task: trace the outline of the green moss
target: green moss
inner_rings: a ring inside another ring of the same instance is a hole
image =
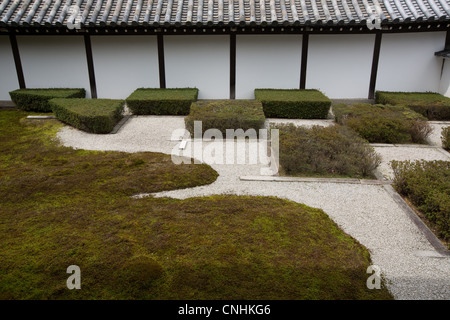
[[[392,299],[385,287],[380,290],[367,290],[366,285],[366,269],[370,263],[368,251],[353,238],[345,234],[323,211],[277,198],[238,196],[215,196],[182,200],[149,197],[142,199],[130,198],[134,193],[153,192],[198,186],[213,182],[218,174],[206,165],[174,165],[168,155],[152,153],[129,153],[75,150],[50,143],[49,138],[59,124],[56,120],[36,121],[21,120],[28,114],[15,111],[0,111],[0,119],[5,120],[0,128],[0,163],[7,162],[0,170],[0,260],[0,298],[7,299],[308,299]],[[81,290],[68,290],[66,285],[68,265],[78,265],[81,270]]]

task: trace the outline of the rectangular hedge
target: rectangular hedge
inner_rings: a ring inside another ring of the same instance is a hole
[[[375,95],[376,103],[382,104],[403,105],[426,117],[429,120],[450,120],[450,99],[440,94],[431,92],[395,92],[377,91]]]
[[[13,91],[9,92],[11,99],[19,109],[26,111],[43,112],[52,112],[52,109],[48,101],[54,98],[85,98],[86,94],[85,89],[79,88],[72,89],[66,88],[52,88],[50,89],[20,89]]]
[[[261,101],[263,106],[264,112],[266,117],[277,118],[319,119],[326,119],[332,102],[331,100],[318,90],[308,89],[304,89],[300,90],[296,89],[255,89],[255,99]]]
[[[349,127],[355,131],[365,139],[372,143],[426,143],[426,139],[431,132],[431,128],[424,117],[408,108],[400,105],[396,106],[378,104],[374,105],[362,103],[350,105],[344,104],[338,104],[333,106],[333,112],[338,123]]]
[[[191,103],[197,101],[198,93],[198,89],[194,88],[159,89],[149,88],[139,88],[132,93],[126,100],[128,108],[136,115],[185,115],[189,114]]]
[[[69,99],[57,98],[49,101],[55,116],[59,120],[81,130],[93,133],[110,133],[114,127],[121,119],[124,106],[124,100],[96,99],[81,99],[73,98]]]
[[[264,127],[265,123],[265,118],[262,106],[259,101],[251,100],[201,100],[193,103],[192,102],[190,114],[185,119],[186,128],[193,136],[194,130],[194,121],[202,121],[202,137],[207,129],[216,129],[220,130],[224,138],[226,137],[226,129],[241,129],[245,131],[249,129],[254,129],[258,135],[260,129]]]

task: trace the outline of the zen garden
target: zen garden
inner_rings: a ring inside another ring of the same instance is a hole
[[[14,300],[114,300],[114,307],[98,310],[133,312],[136,308],[121,308],[119,300],[144,300],[145,315],[181,318],[259,316],[281,319],[307,314],[303,306],[313,300],[332,300],[330,308],[320,308],[312,301],[314,315],[325,310],[336,313],[336,300],[367,301],[416,300],[450,300],[450,0],[4,0],[0,0],[0,300],[12,300],[12,315],[36,308],[18,308]]]
[[[374,102],[334,102],[317,90],[255,89],[255,100],[198,100],[198,89],[149,89],[139,88],[124,100],[85,98],[85,89],[19,89],[9,93],[17,109],[0,110],[1,168],[1,251],[0,298],[5,299],[216,299],[392,299],[401,294],[397,277],[404,271],[399,264],[424,258],[433,248],[443,256],[448,252],[450,236],[450,99],[435,93],[377,92]],[[261,174],[274,163],[210,164],[199,161],[174,162],[173,150],[187,149],[199,139],[210,146],[221,141],[213,135],[206,139],[209,128],[224,133],[222,141],[245,145],[256,139],[266,145],[270,161],[274,161],[274,137],[248,137],[250,130],[277,129],[277,171]],[[77,265],[82,273],[82,290],[68,290],[66,268]],[[367,285],[374,264],[381,269],[378,287]],[[403,258],[402,251],[409,250],[408,243],[414,243],[416,255]],[[225,139],[228,129],[242,129],[241,136]],[[195,121],[203,124],[200,136],[192,136]],[[187,133],[174,139],[174,128]]]

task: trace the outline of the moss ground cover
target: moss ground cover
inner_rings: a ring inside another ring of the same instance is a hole
[[[14,111],[0,111],[0,298],[5,299],[391,299],[384,285],[381,290],[370,290],[366,288],[367,268],[371,262],[368,251],[354,239],[344,233],[320,210],[276,198],[235,196],[215,196],[182,200],[158,198],[133,199],[132,194],[192,187],[213,182],[218,174],[206,165],[174,165],[167,155],[152,153],[99,152],[79,150],[59,146],[53,139],[61,125],[56,121],[32,121],[24,119],[27,113]],[[81,290],[67,290],[68,265],[78,265],[81,270]]]

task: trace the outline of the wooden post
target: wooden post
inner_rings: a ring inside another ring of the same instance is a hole
[[[370,80],[369,88],[368,99],[374,99],[375,95],[376,80],[377,76],[379,58],[381,45],[382,35],[381,30],[376,33],[375,39],[373,55],[372,66]]]
[[[90,36],[89,34],[84,34],[84,39],[86,54],[88,70],[90,86],[91,96],[91,98],[96,99],[97,99],[97,92],[95,75],[94,68],[92,49],[91,41]]]
[[[157,37],[158,56],[159,70],[159,74],[160,88],[164,89],[165,88],[166,88],[165,65],[164,48],[163,34],[158,34]]]
[[[309,37],[309,33],[305,32],[304,34],[303,32],[302,47],[301,63],[300,80],[300,89],[305,89],[306,87],[306,82],[307,62],[308,55]]]
[[[231,33],[230,36],[230,99],[235,99],[235,95],[236,77],[236,34]]]
[[[17,74],[19,86],[20,89],[24,89],[26,88],[24,76],[20,57],[19,50],[16,37],[13,33],[9,35],[10,40],[10,44],[11,46]]]

